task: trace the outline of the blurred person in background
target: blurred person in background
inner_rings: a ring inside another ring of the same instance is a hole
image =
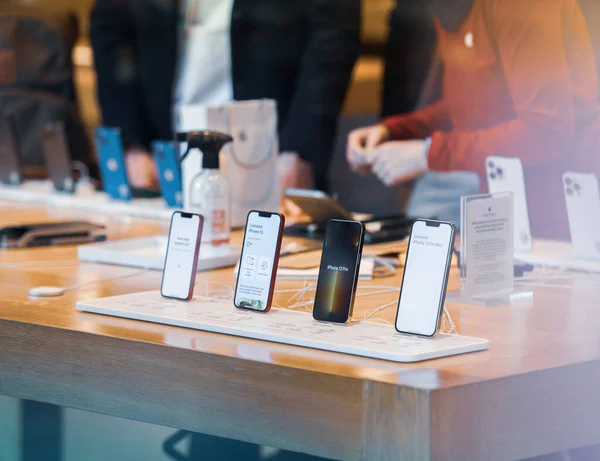
[[[598,101],[598,78],[589,31],[577,0],[456,0],[450,4],[441,0],[426,0],[435,19],[438,41],[438,52],[443,68],[442,96],[440,100],[414,112],[386,118],[380,124],[356,130],[349,135],[347,157],[352,167],[359,172],[373,172],[387,185],[413,180],[432,170],[446,172],[460,170],[476,172],[484,179],[485,159],[491,155],[519,157],[524,163],[533,234],[539,238],[568,238],[568,228],[562,188],[562,174],[566,171],[600,172],[599,162],[600,129]],[[461,194],[451,190],[438,190],[437,196],[448,194],[458,200]],[[399,141],[385,146],[389,140]],[[465,184],[457,184],[458,190]]]
[[[98,78],[98,94],[104,124],[121,128],[126,149],[128,170],[134,187],[147,187],[155,183],[156,172],[147,148],[152,139],[172,139],[175,107],[184,104],[222,104],[232,99],[239,100],[270,98],[277,100],[281,156],[280,163],[282,187],[298,187],[327,189],[327,172],[332,153],[338,119],[359,50],[360,20],[360,0],[251,1],[247,0],[189,0],[178,3],[174,0],[96,0],[91,19],[91,36]],[[189,91],[191,80],[194,91]]]
[[[173,139],[172,100],[172,91],[176,67],[176,47],[177,0],[96,0],[90,17],[90,35],[97,78],[97,92],[103,125],[120,128],[125,151],[126,166],[132,186],[138,188],[155,188],[157,184],[154,162],[149,152],[150,143],[156,139]]]

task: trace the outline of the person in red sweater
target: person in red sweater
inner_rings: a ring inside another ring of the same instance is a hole
[[[372,171],[387,185],[408,181],[430,170],[446,172],[460,170],[478,172],[484,185],[485,160],[489,156],[519,157],[524,164],[532,231],[537,238],[568,238],[568,227],[561,180],[564,171],[600,172],[600,112],[598,102],[598,79],[592,45],[584,17],[576,0],[468,0],[464,16],[455,28],[448,28],[437,18],[438,52],[443,65],[442,100],[412,113],[389,117],[379,124],[350,132],[348,143],[348,161],[356,172]],[[389,140],[397,140],[393,150],[377,147]]]

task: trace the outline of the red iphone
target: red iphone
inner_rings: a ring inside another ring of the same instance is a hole
[[[248,214],[234,298],[234,305],[238,308],[267,312],[271,309],[273,295],[282,241],[285,219],[282,214],[260,211],[252,211]]]
[[[172,216],[166,254],[161,287],[161,293],[163,297],[189,301],[193,296],[202,231],[204,219],[201,215],[176,211]]]

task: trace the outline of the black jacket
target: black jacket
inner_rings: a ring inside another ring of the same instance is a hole
[[[326,174],[332,152],[337,122],[359,49],[360,21],[360,0],[235,0],[232,15],[231,32],[232,73],[234,100],[274,98],[278,105],[280,149],[296,151],[313,165],[318,188],[326,188]],[[91,36],[98,76],[98,93],[104,124],[122,127],[125,144],[140,143],[146,145],[154,138],[170,138],[172,125],[172,97],[176,63],[177,5],[167,0],[96,0],[91,22]],[[128,80],[116,78],[115,69],[122,66],[123,56],[135,56],[135,76]]]

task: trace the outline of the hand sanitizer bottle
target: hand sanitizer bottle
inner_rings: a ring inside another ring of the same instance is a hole
[[[230,219],[231,207],[231,188],[227,178],[220,172],[219,154],[223,146],[233,140],[226,134],[210,131],[187,133],[186,138],[188,145],[188,151],[193,148],[199,148],[202,152],[202,171],[192,179],[190,186],[190,211],[201,214],[204,218],[204,224],[201,241],[214,247],[218,247],[229,244],[231,231]],[[182,157],[183,161],[187,153]]]

